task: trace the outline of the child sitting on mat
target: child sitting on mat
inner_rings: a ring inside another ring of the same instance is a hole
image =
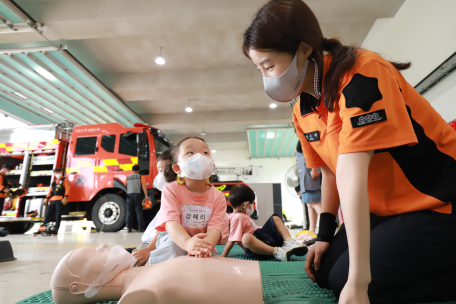
[[[242,184],[237,184],[231,190],[228,199],[233,209],[230,220],[230,235],[226,246],[221,256],[226,258],[235,243],[242,247],[248,258],[263,260],[270,259],[272,255],[276,259],[282,261],[288,261],[292,255],[302,256],[307,253],[307,247],[291,238],[290,233],[279,216],[275,214],[271,216],[262,228],[259,228],[250,217],[253,212],[253,203],[255,199],[254,191],[249,187]]]
[[[221,240],[226,210],[226,200],[224,194],[212,186],[208,179],[212,174],[214,167],[209,148],[203,139],[195,137],[190,137],[182,140],[172,150],[173,164],[166,165],[173,170],[165,170],[165,177],[169,183],[163,189],[162,194],[160,215],[155,229],[160,232],[157,239],[155,250],[150,253],[149,264],[155,264],[186,254],[198,257],[211,257],[216,244]]]

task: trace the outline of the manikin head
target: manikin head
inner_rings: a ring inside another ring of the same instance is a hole
[[[109,254],[112,249],[106,244],[96,248],[88,247],[76,249],[70,252],[61,259],[55,270],[51,280],[51,286],[54,302],[57,304],[63,303],[67,304],[78,303],[94,303],[96,299],[106,300],[106,294],[101,291],[92,298],[87,298],[84,294],[85,290],[92,284],[103,271]],[[120,286],[117,299],[120,297],[122,286]]]

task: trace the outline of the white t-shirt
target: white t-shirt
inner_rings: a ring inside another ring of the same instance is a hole
[[[157,232],[155,229],[157,224],[161,209],[157,212],[157,213],[153,220],[151,221],[141,238],[142,242],[145,243],[150,243],[156,234]]]

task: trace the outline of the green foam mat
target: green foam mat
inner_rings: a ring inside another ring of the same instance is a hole
[[[228,256],[230,258],[240,259],[247,260],[255,260],[257,259],[252,259],[247,257],[241,247],[237,245],[234,245],[230,252]],[[300,257],[296,256],[292,256],[290,261],[304,261],[306,260],[306,256],[302,256]],[[217,252],[222,255],[225,245],[216,245]],[[269,261],[278,262],[282,262],[277,260],[275,260],[272,255]]]
[[[273,260],[263,261],[259,261],[263,287],[263,297],[265,304],[289,304],[293,303],[308,304],[327,304],[336,303],[336,299],[330,290],[319,288],[317,284],[311,281],[307,276],[304,269],[304,265],[305,257],[295,257],[294,261],[282,262]],[[37,304],[54,304],[51,291],[49,290],[28,298],[16,304],[26,303]],[[250,260],[244,254],[241,248],[236,245],[231,251],[228,257],[232,258]],[[117,304],[116,300],[97,303],[98,304]],[[218,245],[217,250],[220,255],[223,251],[224,245]],[[445,304],[455,303],[455,302],[448,302]]]

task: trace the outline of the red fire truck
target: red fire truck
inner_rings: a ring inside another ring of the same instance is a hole
[[[71,185],[71,191],[63,211],[63,219],[80,219],[85,218],[92,221],[99,231],[113,232],[121,230],[125,226],[126,218],[126,189],[124,183],[134,164],[138,164],[146,179],[148,194],[153,204],[152,208],[145,210],[145,221],[151,220],[158,210],[160,200],[158,191],[153,189],[153,180],[157,174],[156,163],[157,156],[170,147],[170,143],[161,131],[145,124],[137,124],[129,129],[116,123],[105,124],[80,126],[69,128],[65,125],[40,125],[11,130],[0,130],[0,166],[6,163],[10,163],[16,166],[8,180],[28,190],[26,194],[6,202],[0,218],[0,227],[6,227],[12,233],[23,233],[32,228],[35,222],[42,221],[45,213],[44,198],[47,194],[53,178],[53,169],[59,167],[64,168]],[[34,218],[26,216],[36,210]]]

